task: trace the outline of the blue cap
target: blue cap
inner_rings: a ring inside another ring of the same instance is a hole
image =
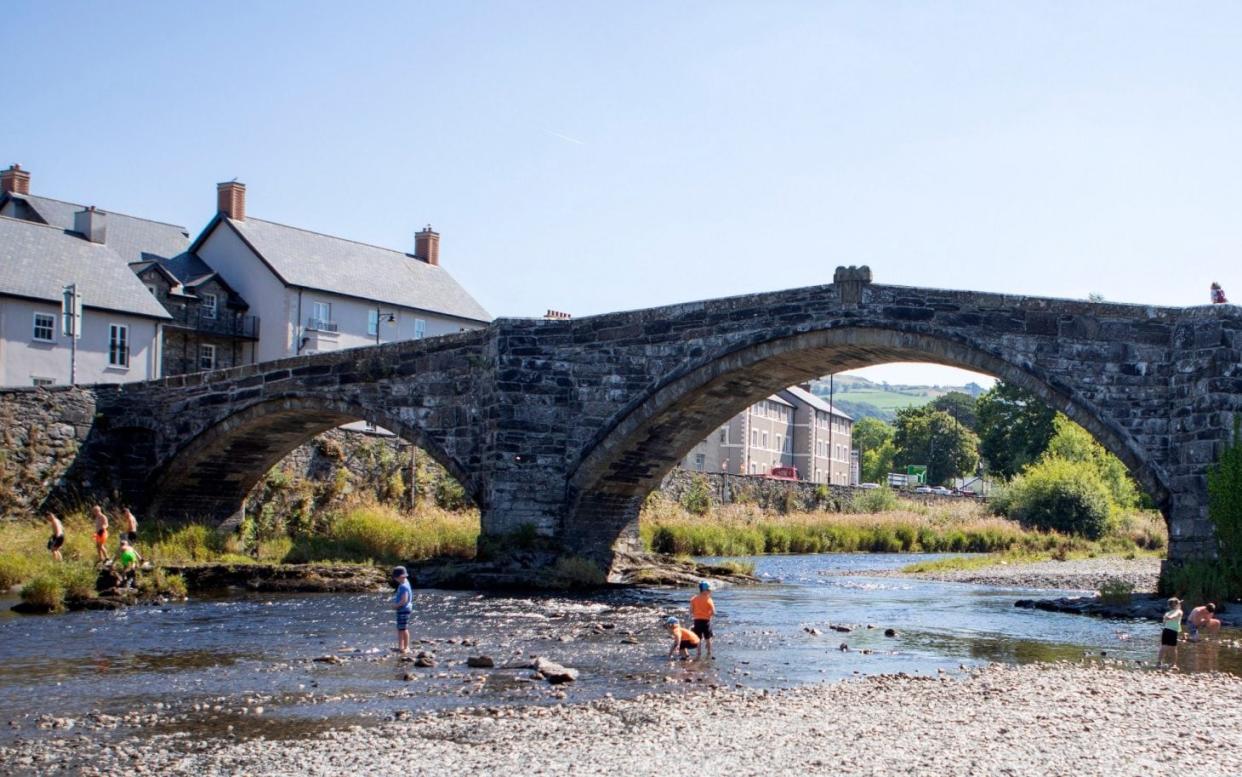
[[[677,618],[673,616],[668,616],[664,621],[666,625],[671,626],[678,625],[679,622]]]
[[[392,573],[392,577],[403,577],[408,576],[407,569],[403,566],[398,566],[393,568]]]
[[[704,580],[699,582],[698,587],[700,591],[707,591],[711,590],[711,585],[709,581]]]

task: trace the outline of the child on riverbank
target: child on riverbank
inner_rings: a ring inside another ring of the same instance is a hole
[[[44,515],[52,530],[52,536],[48,539],[47,548],[51,553],[54,560],[58,562],[62,561],[62,554],[61,549],[65,541],[64,528],[62,523],[55,514],[49,511]]]
[[[102,511],[99,505],[92,505],[92,511],[95,527],[94,539],[97,552],[97,558],[99,562],[108,562],[108,557],[106,551],[106,545],[108,537],[108,532],[109,522],[108,518]]]
[[[136,583],[136,573],[138,565],[138,556],[127,540],[121,540],[118,554],[113,564],[113,574],[117,581],[118,587],[125,588],[133,588]]]
[[[1181,622],[1183,615],[1180,599],[1172,596],[1168,601],[1168,609],[1163,617],[1163,626],[1161,634],[1161,644],[1158,655],[1157,667],[1165,665],[1166,661],[1171,668],[1176,668],[1178,640],[1181,632]]]
[[[715,608],[711,593],[711,584],[705,580],[698,583],[699,593],[691,599],[690,608],[692,619],[692,631],[701,640],[696,652],[696,657],[701,658],[704,646],[709,659],[713,659],[712,648],[713,631],[711,621],[715,614]]]
[[[402,566],[393,568],[392,575],[393,579],[397,584],[397,590],[391,602],[396,614],[397,644],[397,651],[403,654],[409,653],[409,640],[408,621],[412,611],[412,589],[409,583],[407,570]]]
[[[689,648],[698,648],[700,641],[699,637],[689,630],[682,627],[676,617],[670,616],[664,621],[673,640],[668,656],[671,660],[676,654],[683,660],[689,659]]]

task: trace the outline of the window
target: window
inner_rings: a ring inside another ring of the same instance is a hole
[[[379,323],[379,311],[373,310],[368,312],[367,334],[375,337],[378,333]]]
[[[784,450],[784,442],[782,437],[779,433],[775,436],[776,448],[778,450]]]
[[[46,386],[51,386],[55,384],[54,378],[33,377],[32,380],[33,385],[37,387]]]
[[[156,286],[152,284],[147,284],[146,287],[149,292],[152,296],[157,296],[157,291]]]
[[[214,319],[217,317],[218,309],[218,302],[217,295],[213,293],[203,293],[201,296],[201,309],[203,318]]]
[[[756,430],[752,430],[751,437],[751,443],[752,447],[757,447],[759,442],[758,431]]]
[[[768,448],[768,432],[764,431],[761,436],[762,442],[762,446],[764,449]]]
[[[51,314],[41,313],[34,313],[33,322],[33,339],[37,341],[46,342],[53,342],[55,333],[55,316]]]
[[[728,427],[722,427],[719,431],[719,442],[724,444],[728,444]]]
[[[209,344],[200,344],[199,349],[199,364],[198,366],[200,370],[213,370],[216,366],[216,346]]]
[[[336,331],[336,326],[332,319],[332,307],[331,303],[323,302],[311,302],[311,308],[310,317],[307,323],[307,327],[315,330],[332,332]]]
[[[422,319],[414,319],[414,339],[421,339],[425,337],[426,331],[426,322]]]
[[[128,333],[128,326],[112,324],[110,328],[109,341],[109,366],[128,368],[129,364]]]
[[[705,463],[706,459],[705,454],[695,454],[695,467],[696,471],[701,472],[705,471]]]

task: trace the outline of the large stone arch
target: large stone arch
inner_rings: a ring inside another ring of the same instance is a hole
[[[824,374],[895,361],[929,361],[990,374],[1026,389],[1088,430],[1107,449],[1119,457],[1168,518],[1169,489],[1167,475],[1156,461],[1104,410],[1079,395],[1065,381],[1024,360],[1008,356],[956,333],[919,331],[898,326],[838,326],[767,339],[757,339],[717,352],[703,354],[636,398],[605,427],[569,468],[565,537],[585,537],[584,547],[598,547],[606,537],[634,542],[637,515],[645,498],[693,447],[727,419],[775,391]]]
[[[319,434],[348,423],[363,421],[388,429],[401,438],[423,450],[460,482],[470,497],[477,502],[481,491],[465,467],[418,427],[388,413],[345,400],[309,395],[288,395],[264,399],[237,409],[200,432],[166,457],[147,479],[145,510],[153,517],[164,520],[204,520],[220,522],[239,517],[247,495],[272,467],[300,445]]]

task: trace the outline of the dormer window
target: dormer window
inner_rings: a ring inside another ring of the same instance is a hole
[[[218,304],[217,295],[212,293],[203,293],[201,296],[201,305],[202,315],[204,318],[213,319],[217,318]]]

